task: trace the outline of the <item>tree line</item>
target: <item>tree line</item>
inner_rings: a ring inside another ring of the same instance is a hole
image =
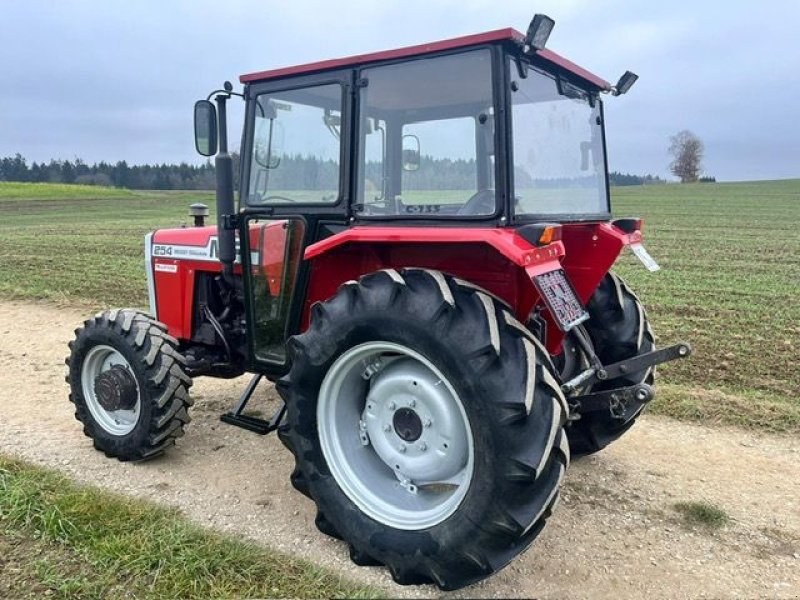
[[[125,160],[112,163],[102,161],[91,165],[79,158],[72,160],[57,160],[53,159],[48,162],[33,162],[29,164],[20,153],[14,156],[0,158],[0,181],[56,183],[95,185],[134,189],[185,190],[207,190],[215,188],[215,170],[213,164],[209,161],[199,165],[191,165],[187,163],[146,165],[129,165]]]
[[[126,161],[87,163],[79,158],[72,160],[54,160],[29,163],[20,153],[13,156],[0,158],[0,181],[60,183],[108,186],[133,189],[184,190],[211,190],[215,188],[215,169],[211,160],[195,166],[184,162],[178,164],[130,165]],[[270,188],[275,189],[327,189],[335,184],[338,168],[335,162],[302,155],[282,156],[278,167],[270,170]],[[441,159],[423,156],[417,171],[404,173],[403,187],[409,189],[471,189],[475,184],[476,165],[474,160]],[[610,184],[622,186],[666,183],[663,179],[653,175],[635,175],[616,172],[609,173]],[[366,167],[367,179],[379,182],[382,175],[380,163],[369,161]],[[240,158],[234,153],[234,172],[238,172]]]

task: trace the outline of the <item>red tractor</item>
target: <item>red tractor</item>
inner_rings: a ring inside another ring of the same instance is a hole
[[[68,380],[77,417],[97,449],[121,460],[142,460],[162,454],[184,431],[191,402],[188,391],[194,377],[255,375],[236,407],[221,420],[263,434],[275,430],[297,461],[291,483],[316,504],[318,529],[345,541],[356,564],[385,565],[399,584],[433,583],[449,591],[491,576],[529,546],[554,508],[570,456],[597,452],[627,431],[651,398],[654,366],[691,353],[687,344],[657,350],[644,308],[631,289],[610,270],[622,249],[630,246],[650,269],[658,268],[642,247],[641,219],[611,219],[601,94],[624,94],[637,78],[628,71],[615,87],[544,47],[553,21],[537,14],[526,35],[509,28],[424,45],[244,75],[242,94],[227,84],[195,105],[195,142],[200,155],[217,157],[217,226],[204,226],[204,207],[195,207],[196,227],[155,231],[144,238],[150,313],[112,309],[87,320],[70,345]],[[227,145],[226,102],[234,95],[246,102],[238,206],[234,202],[233,168]],[[269,421],[243,413],[262,376],[274,382],[285,403]]]

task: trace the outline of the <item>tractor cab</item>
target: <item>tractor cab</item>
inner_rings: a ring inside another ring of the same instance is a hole
[[[554,21],[537,14],[525,34],[505,29],[418,46],[247,74],[240,93],[229,83],[195,104],[195,142],[200,155],[216,157],[216,226],[205,226],[205,206],[192,206],[195,227],[157,230],[144,238],[150,313],[128,309],[101,312],[77,330],[68,358],[71,399],[95,447],[123,460],[145,460],[163,453],[183,434],[191,401],[188,391],[194,377],[254,376],[223,421],[264,435],[276,430],[295,458],[292,485],[316,503],[318,529],[347,543],[354,563],[387,566],[398,584],[433,583],[448,591],[485,579],[527,548],[553,510],[571,455],[597,452],[627,432],[652,398],[655,365],[691,354],[687,343],[658,349],[642,302],[611,269],[623,249],[631,248],[650,271],[659,268],[642,246],[641,219],[611,219],[602,96],[625,94],[637,77],[627,71],[614,86],[544,47]],[[245,100],[240,172],[235,174],[227,140],[227,111],[234,97]],[[263,377],[273,381],[282,399],[269,420],[245,411]]]
[[[608,219],[609,207],[601,94],[616,90],[611,85],[548,50],[531,48],[525,36],[509,28],[420,46],[241,76],[247,107],[247,121],[242,148],[243,164],[240,207],[250,212],[266,209],[284,213],[288,207],[306,206],[310,212],[341,214],[356,222],[404,221],[408,223],[507,225],[546,220],[569,221]]]

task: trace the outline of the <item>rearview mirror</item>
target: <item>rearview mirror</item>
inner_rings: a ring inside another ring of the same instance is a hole
[[[419,169],[420,165],[420,144],[417,135],[407,134],[402,136],[402,169],[405,171],[415,171]]]
[[[217,154],[217,117],[216,110],[212,102],[205,100],[200,100],[195,103],[194,110],[194,126],[195,144],[197,152],[204,156],[211,156]]]

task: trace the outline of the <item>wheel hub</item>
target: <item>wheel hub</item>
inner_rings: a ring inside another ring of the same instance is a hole
[[[446,385],[426,367],[414,359],[404,358],[394,361],[373,376],[363,416],[370,442],[380,458],[401,480],[409,479],[418,484],[449,480],[462,470],[467,461],[467,432],[457,404]]]
[[[101,407],[107,411],[130,410],[134,408],[138,399],[138,390],[135,380],[129,370],[120,365],[114,365],[96,377],[94,383],[94,389],[97,400]]]
[[[413,410],[409,408],[401,408],[394,413],[393,420],[393,427],[396,434],[405,442],[416,442],[422,435],[423,424],[418,414]]]

